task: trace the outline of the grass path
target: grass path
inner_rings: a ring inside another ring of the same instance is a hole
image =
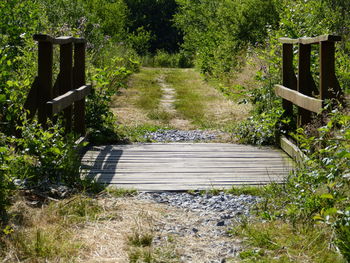
[[[142,68],[140,72],[132,76],[127,89],[123,89],[119,94],[114,97],[112,105],[112,109],[116,116],[119,123],[127,129],[132,130],[166,128],[183,130],[204,129],[226,131],[242,119],[246,118],[251,106],[239,104],[227,98],[219,91],[205,82],[199,73],[192,69]]]

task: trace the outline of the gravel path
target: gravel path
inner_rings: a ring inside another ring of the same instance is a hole
[[[219,135],[219,132],[208,131],[200,130],[166,130],[162,129],[155,132],[150,132],[145,135],[145,138],[153,141],[160,142],[192,142],[207,141],[211,141],[217,139]]]
[[[175,239],[176,248],[179,253],[181,258],[181,262],[206,262],[211,263],[228,262],[228,260],[236,258],[241,250],[241,241],[230,237],[227,231],[236,223],[240,221],[242,217],[247,217],[251,215],[252,207],[261,200],[257,197],[246,195],[235,196],[221,192],[217,195],[194,193],[195,194],[183,193],[162,192],[164,193],[141,193],[136,198],[140,200],[146,200],[161,204],[167,207],[174,207],[176,210],[167,214],[163,220],[155,223],[155,227],[158,232],[157,237],[154,241],[154,246],[161,246],[170,238]]]

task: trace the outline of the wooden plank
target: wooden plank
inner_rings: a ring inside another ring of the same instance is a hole
[[[334,98],[341,98],[343,94],[341,90],[340,86],[335,73],[335,47],[334,42],[323,42],[320,46],[320,57],[321,55],[320,62],[320,95],[322,100]]]
[[[59,80],[59,94],[62,95],[72,90],[73,88],[73,74],[72,70],[73,66],[73,47],[72,42],[68,42],[60,45],[60,72],[61,76]],[[72,106],[69,106],[64,109],[65,126],[65,130],[66,132],[70,132],[72,127]]]
[[[310,78],[312,78],[311,73],[311,45],[305,45],[299,43],[299,54],[298,69],[297,90],[298,92],[307,96],[312,96],[312,90],[310,84]],[[298,111],[297,122],[298,127],[308,124],[311,120],[311,112],[302,107],[298,107]]]
[[[52,43],[46,42],[39,42],[38,59],[38,87],[37,92],[38,100],[37,98],[38,108],[38,121],[43,125],[41,126],[46,126],[47,119],[46,102],[52,99],[53,95],[52,90],[53,58],[53,48]]]
[[[284,136],[282,136],[280,140],[280,145],[283,150],[294,160],[300,165],[302,165],[304,160],[308,159],[307,158],[307,157],[294,143],[289,140]]]
[[[50,113],[52,114],[56,114],[70,106],[76,101],[80,100],[89,94],[91,90],[91,85],[86,85],[77,89],[69,91],[62,95],[57,97],[52,100],[47,102],[48,111],[52,112]]]
[[[56,44],[60,45],[72,43],[86,43],[86,40],[83,38],[76,38],[69,36],[64,36],[56,38],[49,36],[51,35],[41,34],[35,34],[33,37],[34,40],[40,42],[47,42],[52,44]]]
[[[323,101],[318,99],[313,98],[305,95],[299,92],[292,90],[289,89],[281,85],[275,85],[275,94],[289,101],[302,108],[316,113],[320,113],[322,109],[322,107]]]
[[[293,45],[291,44],[283,44],[282,65],[283,82],[283,86],[290,88],[288,89],[296,90],[297,88],[297,78],[296,78],[293,66]],[[284,111],[285,116],[293,116],[293,104],[289,101],[285,99],[283,99],[282,104]]]
[[[320,42],[329,41],[333,42],[340,41],[341,41],[341,37],[336,35],[320,35],[322,36],[312,37],[304,37],[295,39],[287,38],[279,38],[279,42],[286,44],[302,44],[306,45],[311,44],[319,44]]]
[[[74,48],[74,69],[73,67],[74,74],[74,78],[73,80],[74,84],[74,88],[78,88],[84,85],[86,81],[85,78],[85,43],[75,43]],[[86,131],[85,122],[85,96],[79,100],[75,101],[74,106],[74,131],[79,134],[84,135]]]
[[[101,183],[112,184],[119,186],[129,186],[139,190],[159,191],[157,190],[202,189],[212,187],[230,186],[234,184],[265,184],[271,182],[282,182],[293,168],[292,164],[286,160],[285,154],[272,148],[262,148],[247,146],[248,152],[244,152],[245,145],[205,143],[200,144],[184,143],[165,143],[163,144],[147,144],[125,145],[94,147],[94,151],[89,151],[82,157],[82,174]]]

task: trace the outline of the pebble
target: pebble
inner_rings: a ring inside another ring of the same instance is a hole
[[[260,201],[259,197],[248,195],[233,195],[221,192],[217,195],[195,193],[164,192],[160,193],[140,193],[138,198],[142,199],[153,200],[153,201],[184,209],[188,211],[194,211],[199,212],[201,217],[206,218],[206,224],[214,224],[219,227],[230,225],[233,218],[243,217],[249,217],[251,209],[254,205]],[[193,232],[195,232],[196,226],[193,226]]]
[[[173,130],[175,129],[169,130],[161,129],[155,132],[150,132],[145,134],[145,139],[147,139],[158,142],[180,142],[197,141],[195,142],[202,141],[209,141],[214,140],[217,138],[218,134],[217,132],[198,130],[191,130],[187,131],[183,130]]]

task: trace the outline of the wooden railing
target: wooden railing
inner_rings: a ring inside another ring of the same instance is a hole
[[[35,79],[24,106],[29,112],[29,116],[32,117],[38,112],[38,120],[45,128],[48,119],[55,120],[54,116],[59,112],[64,111],[64,120],[67,133],[72,130],[80,135],[84,135],[86,130],[85,123],[85,97],[91,92],[91,85],[86,85],[85,80],[85,56],[86,42],[83,38],[65,37],[54,38],[47,35],[39,34],[34,36],[34,40],[38,41],[38,75]],[[54,85],[53,82],[53,51],[54,45],[59,45],[60,49],[60,70]]]
[[[297,39],[281,38],[279,40],[283,45],[283,85],[275,85],[275,93],[283,99],[283,107],[286,116],[293,116],[293,104],[298,107],[296,119],[297,127],[302,127],[309,123],[312,118],[312,112],[317,114],[321,112],[326,100],[334,98],[341,99],[342,93],[338,81],[335,74],[335,42],[341,40],[341,36],[327,35],[323,35],[312,38],[301,38]],[[320,62],[319,87],[317,87],[311,73],[311,45],[318,44],[319,46]],[[281,143],[281,148],[296,159],[300,159],[300,151],[286,138],[282,136]],[[298,72],[296,77],[293,65],[293,45],[298,45]]]

